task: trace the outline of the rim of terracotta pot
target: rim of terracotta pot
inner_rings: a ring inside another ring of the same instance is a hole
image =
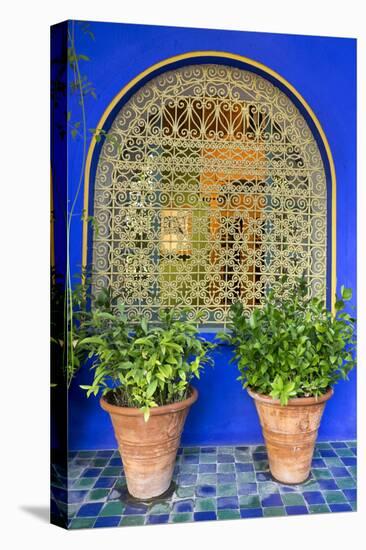
[[[333,388],[329,388],[327,392],[321,396],[305,397],[298,397],[289,399],[288,404],[284,406],[286,408],[290,406],[309,406],[327,401],[331,398],[334,392]],[[277,404],[281,406],[279,399],[275,399],[269,396],[255,392],[248,387],[247,390],[250,396],[255,400],[265,403],[277,405]]]
[[[198,391],[193,386],[189,386],[191,390],[191,395],[185,400],[166,405],[161,406],[157,407],[152,407],[150,410],[150,416],[162,415],[177,412],[190,406],[197,400],[198,396]],[[122,415],[127,416],[142,416],[143,414],[139,408],[129,407],[123,407],[115,405],[110,404],[102,397],[100,400],[100,406],[106,411],[110,413]]]

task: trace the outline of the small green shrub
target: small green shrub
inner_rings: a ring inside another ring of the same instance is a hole
[[[187,310],[177,310],[161,311],[159,325],[149,325],[145,318],[140,319],[138,323],[131,325],[121,306],[116,313],[109,307],[105,300],[100,299],[85,321],[80,324],[80,330],[84,335],[87,330],[91,335],[78,340],[78,346],[88,350],[92,362],[91,367],[94,372],[94,379],[91,386],[80,386],[87,391],[87,396],[101,392],[110,403],[120,406],[139,407],[144,414],[145,420],[148,420],[151,408],[183,400],[189,396],[189,384],[194,377],[199,378],[203,365],[213,362],[208,352],[216,346],[198,335],[199,319],[187,320]]]
[[[278,299],[271,291],[264,306],[253,310],[249,318],[245,317],[242,303],[238,302],[232,306],[231,315],[230,332],[219,334],[221,340],[232,345],[240,373],[239,379],[244,387],[248,387],[257,392],[280,400],[281,405],[286,405],[291,397],[321,396],[340,379],[348,379],[348,373],[355,365],[353,353],[355,348],[355,319],[344,311],[346,301],[352,298],[352,290],[342,287],[341,292],[342,298],[336,300],[336,316],[327,310],[323,301],[317,297],[309,298],[305,282],[302,278],[298,283],[290,299]]]

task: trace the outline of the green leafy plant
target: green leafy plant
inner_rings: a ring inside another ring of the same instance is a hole
[[[216,346],[198,335],[199,318],[188,320],[187,310],[164,310],[160,312],[160,324],[150,325],[144,317],[134,324],[129,322],[122,306],[115,312],[110,306],[104,294],[94,306],[88,317],[80,323],[79,329],[83,335],[87,330],[91,335],[78,339],[78,347],[88,351],[92,362],[91,367],[94,373],[94,379],[91,386],[83,385],[88,397],[92,394],[96,396],[100,391],[107,401],[118,406],[137,407],[144,413],[144,419],[148,420],[151,408],[168,404],[183,400],[189,396],[190,381],[195,377],[199,378],[204,365],[213,361],[208,352]]]
[[[335,305],[336,315],[328,311],[323,301],[317,297],[309,297],[304,279],[300,279],[290,298],[280,299],[271,291],[264,306],[253,310],[249,318],[246,318],[242,303],[236,302],[232,307],[231,314],[230,331],[219,335],[220,339],[234,347],[234,358],[237,362],[240,373],[239,379],[244,387],[248,387],[257,392],[280,400],[281,405],[286,405],[291,397],[320,396],[341,379],[347,379],[349,371],[355,366],[354,354],[355,346],[355,319],[345,311],[345,302],[352,298],[352,290],[342,286],[340,299],[338,297]]]

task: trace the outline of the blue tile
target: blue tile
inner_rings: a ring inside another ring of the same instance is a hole
[[[199,467],[199,473],[216,473],[216,464],[200,464]]]
[[[100,503],[89,503],[82,505],[77,514],[78,517],[93,517],[98,516],[98,514],[102,507],[104,503],[102,502],[98,502]]]
[[[207,454],[211,454],[216,452],[216,447],[201,447],[201,453]]]
[[[331,446],[336,449],[339,448],[347,448],[347,445],[343,442],[331,442]]]
[[[216,486],[212,485],[202,485],[197,487],[196,488],[196,492],[197,496],[202,497],[207,497],[216,496]]]
[[[352,509],[350,505],[346,503],[336,503],[334,504],[329,504],[329,507],[332,512],[343,512],[352,511]]]
[[[258,472],[256,473],[256,477],[257,481],[261,482],[262,481],[271,481],[272,479],[270,472],[269,471],[267,472]]]
[[[322,459],[318,458],[314,458],[311,464],[312,468],[326,468],[326,464],[325,463]]]
[[[116,480],[116,478],[110,477],[102,477],[98,479],[94,485],[94,488],[111,488],[114,484]]]
[[[262,509],[258,508],[251,508],[246,509],[242,508],[241,510],[240,508],[240,514],[241,518],[248,518],[263,517],[263,513]]]
[[[174,513],[178,513],[193,512],[193,507],[194,505],[193,500],[182,500],[174,503],[173,507],[173,511]]]
[[[81,476],[82,477],[98,477],[100,474],[102,470],[101,468],[89,468],[85,470],[84,471]]]
[[[262,453],[253,453],[253,460],[256,461],[266,461],[268,457],[267,458],[267,453],[260,452]]]
[[[83,501],[88,493],[88,491],[69,491],[68,494],[68,503],[70,504],[79,503]]]
[[[229,454],[218,454],[217,457],[217,462],[220,463],[230,463],[234,462],[234,456]]]
[[[357,489],[344,489],[343,492],[349,502],[356,502],[357,498]]]
[[[245,452],[250,450],[250,447],[246,446],[236,446],[235,449],[236,451],[240,451]]]
[[[357,464],[357,458],[353,457],[341,457],[341,460],[345,466],[356,466]]]
[[[98,451],[96,456],[99,457],[109,457],[113,455],[114,451],[112,450],[100,450],[102,451]]]
[[[217,500],[217,506],[218,510],[237,509],[239,508],[239,504],[238,499],[237,497],[219,497]]]
[[[333,476],[336,477],[350,477],[350,474],[346,468],[342,467],[331,467],[330,470]]]
[[[325,503],[325,501],[321,492],[317,491],[307,491],[302,493],[303,497],[304,497],[308,504],[321,504]]]
[[[332,450],[328,449],[320,449],[320,455],[323,457],[337,457],[336,453]]]
[[[128,504],[125,509],[124,511],[124,515],[138,515],[145,514],[147,510],[147,506],[145,504],[141,503],[134,503],[132,504]]]
[[[350,447],[351,451],[356,455],[357,455],[357,448],[355,447]]]
[[[199,455],[197,454],[186,454],[182,456],[182,463],[185,464],[198,464],[199,462]]]
[[[201,521],[216,520],[217,518],[216,513],[212,511],[205,511],[203,512],[195,512],[194,515],[194,521]]]
[[[169,519],[169,514],[161,514],[159,515],[152,515],[148,516],[147,523],[150,524],[161,524],[168,523]]]
[[[305,507],[307,506],[286,506],[286,511],[287,515],[293,515],[304,514],[308,514],[308,509]]]
[[[178,478],[178,484],[184,486],[190,486],[195,484],[197,480],[197,475],[193,474],[180,474]]]
[[[109,462],[109,466],[122,466],[122,462],[120,458],[116,457],[117,458],[112,458]]]
[[[236,463],[235,466],[236,471],[239,472],[250,472],[254,471],[254,468],[252,463]]]
[[[276,493],[278,494],[263,495],[261,499],[261,501],[262,507],[283,506],[283,503],[280,494]]]
[[[236,480],[236,476],[235,474],[231,474],[219,473],[217,477],[218,479],[218,483],[234,483]]]
[[[257,484],[255,483],[239,483],[238,486],[238,495],[242,495],[255,494],[257,493]]]
[[[321,490],[337,490],[339,489],[334,479],[318,479],[317,482]]]
[[[121,518],[121,516],[110,516],[106,517],[98,517],[94,525],[94,527],[98,528],[99,527],[114,527],[119,525]]]

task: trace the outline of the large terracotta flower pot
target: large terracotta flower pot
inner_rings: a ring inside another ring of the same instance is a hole
[[[115,406],[110,404],[103,397],[100,401],[101,407],[110,414],[116,438],[123,463],[129,493],[139,499],[147,499],[161,495],[169,488],[172,478],[176,457],[181,435],[187,415],[192,404],[197,400],[198,394],[196,388],[191,388],[191,394],[186,400],[171,404],[150,409],[150,418],[146,423],[140,409]]]
[[[249,395],[254,399],[261,425],[267,449],[270,470],[273,477],[282,483],[289,484],[296,484],[304,482],[309,476],[314,449],[321,418],[326,402],[333,394],[333,390],[329,389],[326,394],[319,397],[311,397],[290,399],[287,405],[281,406],[279,400],[260,394],[248,389]]]

